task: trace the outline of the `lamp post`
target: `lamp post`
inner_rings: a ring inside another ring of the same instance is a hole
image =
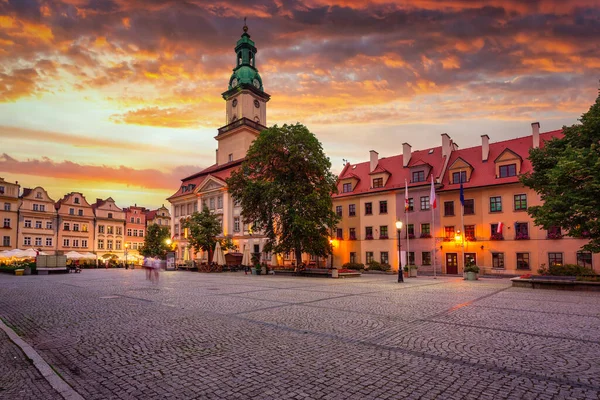
[[[398,249],[398,253],[399,257],[398,262],[398,283],[404,283],[403,276],[401,258],[401,230],[403,225],[402,221],[397,220],[395,224],[397,229]]]

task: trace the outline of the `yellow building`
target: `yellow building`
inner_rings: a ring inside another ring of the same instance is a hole
[[[94,222],[95,218],[93,209],[82,194],[77,192],[71,192],[56,203],[57,217],[58,222],[57,227],[58,233],[57,250],[62,254],[70,251],[87,252],[91,252],[94,248]]]
[[[34,248],[49,254],[55,254],[57,241],[57,216],[54,202],[42,187],[37,187],[33,189],[26,188],[20,197],[19,206],[19,212],[18,235],[17,248],[24,249]]]
[[[94,211],[96,224],[95,229],[95,240],[94,249],[99,257],[106,259],[113,255],[124,261],[125,227],[125,212],[115,204],[115,201],[110,197],[105,200],[99,199],[92,206]]]
[[[488,135],[482,136],[482,145],[454,151],[451,156],[448,169],[442,180],[443,187],[439,192],[438,201],[441,208],[441,226],[437,234],[444,239],[439,248],[442,252],[444,272],[450,274],[462,273],[465,264],[472,259],[485,273],[502,274],[518,274],[535,273],[542,264],[578,264],[599,269],[600,255],[580,251],[586,240],[567,236],[557,228],[547,231],[535,226],[527,211],[527,207],[541,204],[541,200],[536,193],[519,182],[519,176],[530,171],[532,167],[528,159],[530,148],[543,146],[544,141],[562,137],[562,130],[539,134],[539,123],[533,123],[532,135],[490,144]],[[463,182],[464,202],[464,213],[460,201],[460,182],[461,178]]]
[[[14,249],[18,247],[17,240],[18,211],[20,186],[17,182],[13,183],[5,181],[4,178],[0,178],[0,204],[0,232],[0,251]]]

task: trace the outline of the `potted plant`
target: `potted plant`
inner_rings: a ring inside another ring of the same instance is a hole
[[[464,271],[466,275],[465,279],[470,281],[477,280],[478,278],[478,274],[480,270],[481,269],[477,266],[471,261],[465,266]]]
[[[406,265],[404,268],[404,272],[405,272],[407,277],[417,277],[417,273],[418,267],[415,265]]]

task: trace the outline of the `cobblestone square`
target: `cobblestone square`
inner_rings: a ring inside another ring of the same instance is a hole
[[[419,277],[398,285],[395,275],[366,275],[353,279],[334,279],[244,275],[240,273],[205,274],[179,271],[162,273],[157,285],[146,280],[143,270],[86,270],[79,274],[19,277],[0,274],[0,318],[27,343],[84,399],[475,399],[600,399],[600,294],[512,288],[507,279],[483,279],[471,283],[457,278]],[[0,332],[0,399],[56,399],[61,398],[4,332]]]

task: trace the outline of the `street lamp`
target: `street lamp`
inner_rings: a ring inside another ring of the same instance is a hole
[[[403,225],[402,221],[397,220],[395,224],[397,229],[398,247],[398,257],[399,255],[398,262],[398,283],[404,282],[403,277],[402,269],[401,256],[401,230]]]

